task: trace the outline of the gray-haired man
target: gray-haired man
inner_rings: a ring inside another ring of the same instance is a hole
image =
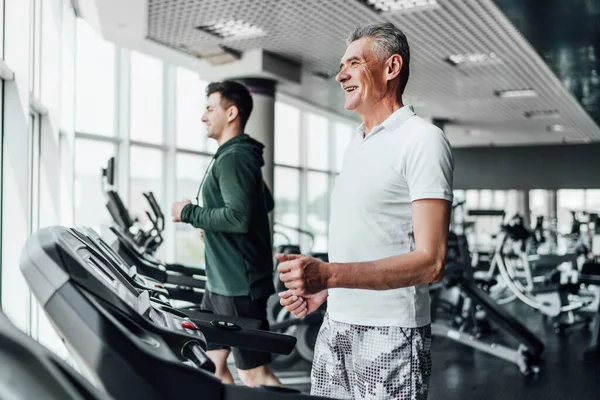
[[[416,115],[412,107],[403,104],[402,97],[409,75],[409,48],[405,35],[390,23],[362,26],[351,34],[336,78],[346,93],[345,107],[356,112],[363,121],[346,151],[341,172],[332,195],[329,241],[329,263],[298,255],[278,255],[280,277],[288,289],[280,295],[282,305],[299,317],[312,312],[327,299],[328,310],[318,337],[312,371],[312,394],[351,399],[422,399],[427,397],[431,365],[430,347],[431,335],[428,283],[441,279],[446,257],[454,161],[448,140],[441,130]]]

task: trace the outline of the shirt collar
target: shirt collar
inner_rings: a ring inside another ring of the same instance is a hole
[[[408,104],[400,108],[394,112],[380,124],[374,127],[369,135],[371,136],[377,133],[382,130],[400,126],[402,123],[412,116],[416,114],[412,105]],[[355,129],[355,133],[363,137],[365,129],[364,123],[362,123]]]

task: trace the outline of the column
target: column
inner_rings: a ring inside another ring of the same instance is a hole
[[[558,226],[557,215],[558,206],[557,199],[557,190],[546,190],[546,212],[548,223],[548,240],[550,243],[550,251],[556,251],[558,247],[558,243],[557,226]]]
[[[274,146],[275,124],[275,99],[276,81],[263,78],[245,78],[237,80],[247,86],[253,98],[253,109],[244,131],[253,138],[260,142],[265,146],[263,154],[265,164],[262,170],[264,180],[274,196]]]
[[[547,200],[546,204],[547,206],[546,216],[547,215],[549,220],[552,221],[552,220],[557,218],[557,211],[558,207],[557,200],[557,191],[555,190],[546,190]]]

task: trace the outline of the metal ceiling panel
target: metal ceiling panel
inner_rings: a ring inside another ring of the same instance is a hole
[[[191,54],[194,47],[219,44],[240,52],[261,48],[299,62],[307,73],[330,77],[335,74],[346,46],[345,41],[352,29],[358,25],[378,21],[390,21],[404,31],[411,47],[410,77],[405,96],[415,104],[419,112],[432,117],[451,120],[453,135],[465,135],[457,142],[500,144],[528,144],[573,141],[600,140],[600,129],[539,56],[533,48],[491,0],[438,0],[438,7],[387,14],[379,14],[359,0],[149,0],[148,39]],[[248,38],[230,37],[223,38],[204,32],[196,27],[227,21],[242,21],[265,32]],[[454,66],[446,60],[451,54],[494,53],[496,57],[492,62],[463,66]],[[498,91],[532,88],[538,97],[526,98],[501,98],[494,94]],[[526,117],[525,113],[557,109],[560,116],[548,116],[534,119]],[[492,132],[494,137],[468,135],[473,130]],[[548,127],[561,126],[560,132],[554,132]],[[334,81],[330,87],[338,90]]]

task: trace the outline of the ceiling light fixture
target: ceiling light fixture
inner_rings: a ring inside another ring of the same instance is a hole
[[[184,51],[194,55],[200,59],[204,59],[213,65],[221,65],[237,61],[241,58],[241,53],[228,47],[221,45],[203,43],[199,43],[194,45],[180,45],[179,47]]]
[[[389,12],[395,12],[412,10],[417,9],[421,10],[427,8],[431,8],[439,6],[437,0],[360,0],[364,3],[371,8],[380,13]]]
[[[265,35],[265,33],[261,28],[240,20],[231,20],[227,21],[212,22],[195,28],[197,29],[221,39],[236,38],[245,38]]]
[[[565,131],[565,127],[564,126],[559,124],[554,124],[556,125],[550,125],[547,127],[547,131],[550,132],[563,132]]]
[[[532,119],[537,119],[550,118],[557,117],[561,116],[559,110],[542,110],[528,111],[524,112],[524,116],[527,118]]]
[[[530,88],[526,89],[521,89],[511,90],[497,91],[496,90],[495,95],[501,98],[524,98],[537,97],[537,92],[534,90]]]
[[[454,66],[473,65],[478,65],[495,61],[499,60],[496,54],[492,52],[490,53],[480,53],[460,54],[456,54],[448,56],[445,61],[449,63]]]

